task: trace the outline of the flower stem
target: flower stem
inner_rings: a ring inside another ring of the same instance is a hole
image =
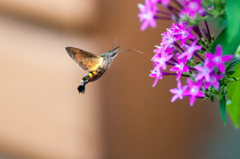
[[[181,11],[176,8],[172,6],[171,6],[166,7],[170,10],[175,11],[178,13],[181,13],[179,12]]]
[[[194,54],[194,55],[200,59],[200,60],[204,62],[204,59],[199,56],[195,51]]]
[[[167,61],[166,64],[169,65],[175,66],[175,64],[174,64],[169,61]]]
[[[162,14],[171,16],[171,14],[163,11],[157,10],[159,11],[157,12]]]
[[[165,72],[165,75],[178,75],[175,73],[169,73]],[[190,77],[189,75],[185,75],[181,74],[181,76]],[[163,73],[163,75],[164,75],[164,74]]]
[[[189,66],[188,68],[190,69],[188,70],[197,71],[196,69]]]
[[[177,1],[176,0],[172,0],[175,4],[176,2],[176,4],[179,8],[183,9],[183,6]]]
[[[184,48],[181,48],[177,42],[174,42],[173,45],[177,47],[183,52],[186,52],[182,49]]]
[[[198,26],[193,26],[193,29],[195,33],[199,36],[199,37],[201,41],[202,35]]]
[[[208,34],[210,41],[208,42],[211,42],[211,37],[208,25],[206,19],[204,22],[206,26]]]
[[[155,19],[167,20],[171,20],[171,17],[164,17],[154,16]]]

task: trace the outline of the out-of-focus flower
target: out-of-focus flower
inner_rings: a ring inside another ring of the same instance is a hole
[[[224,73],[225,72],[224,63],[222,62],[226,62],[230,60],[233,56],[234,55],[228,55],[222,56],[222,49],[221,45],[218,45],[216,49],[216,53],[215,55],[211,53],[205,53],[206,57],[211,60],[208,65],[210,67],[212,67],[217,66],[220,72]]]
[[[154,87],[157,83],[159,79],[162,79],[162,74],[159,69],[155,71],[151,71],[151,74],[148,76],[155,78],[154,82],[152,86]]]
[[[152,60],[157,63],[156,64],[156,65],[154,69],[152,70],[155,71],[161,68],[165,70],[166,68],[166,62],[173,56],[171,55],[166,54],[164,50],[161,50],[163,51],[159,54],[156,54]]]
[[[187,56],[187,58],[189,61],[192,57],[194,52],[199,50],[203,47],[199,45],[196,45],[197,41],[197,39],[196,37],[194,41],[193,41],[191,46],[185,45],[186,51],[185,52],[181,54],[179,58],[183,58],[183,57]]]
[[[176,40],[181,40],[181,47],[183,47],[187,39],[194,39],[194,34],[192,33],[191,32],[193,26],[187,27],[187,29],[184,25],[183,27],[181,27],[179,31],[179,35],[176,37]]]
[[[213,69],[211,66],[209,69],[208,63],[209,65],[209,61],[207,58],[204,63],[204,66],[195,66],[195,69],[199,72],[196,77],[195,79],[196,81],[206,78],[204,79],[208,82],[210,82],[210,74],[213,70]]]
[[[141,13],[138,14],[138,16],[141,23],[142,21],[141,29],[142,31],[146,29],[149,25],[154,28],[155,26],[156,28],[156,21],[155,17],[157,13],[158,9],[157,10],[156,2],[149,0],[145,0],[145,5],[141,4],[138,4],[138,7]]]
[[[199,15],[203,15],[205,11],[201,4],[202,0],[192,0],[186,1],[187,0],[183,1],[184,7],[185,8],[181,11],[180,16],[180,17],[184,18],[187,14],[190,18],[195,19],[198,12]]]
[[[189,95],[190,97],[190,105],[192,106],[194,104],[196,97],[204,97],[204,94],[200,89],[202,85],[202,82],[204,81],[200,80],[195,84],[189,77],[187,81],[188,83],[188,87],[191,89],[184,91],[186,92],[182,95]]]
[[[172,97],[171,102],[174,102],[177,98],[182,99],[183,99],[183,93],[184,95],[186,88],[187,90],[187,85],[186,85],[182,87],[180,79],[177,84],[177,88],[173,89],[170,89],[170,92],[174,94],[176,94]]]
[[[218,90],[219,88],[219,81],[222,77],[223,78],[224,75],[216,75],[214,71],[210,74],[210,81],[205,83],[204,88],[205,89],[209,88],[211,85]]]
[[[160,35],[164,36],[162,38],[162,42],[160,44],[166,49],[172,45],[176,40],[175,41],[174,31],[168,31]]]
[[[177,54],[177,62],[179,62],[174,64],[176,65],[169,70],[172,71],[177,72],[176,80],[178,81],[180,79],[182,72],[183,72],[187,73],[189,70],[188,66],[186,66],[187,58],[188,57],[186,57],[182,59],[178,57],[181,55]]]
[[[169,4],[170,0],[159,0],[162,4],[163,6],[167,6]]]

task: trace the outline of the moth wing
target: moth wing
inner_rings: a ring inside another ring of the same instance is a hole
[[[102,63],[103,59],[102,57],[95,55],[92,53],[76,48],[70,47],[66,47],[66,49],[69,55],[74,61],[78,63],[81,68],[85,70],[92,71],[94,70]]]

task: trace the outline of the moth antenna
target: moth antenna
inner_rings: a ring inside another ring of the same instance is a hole
[[[113,49],[113,48],[118,38],[116,36],[116,38],[112,46],[111,51],[115,50],[117,48]]]
[[[120,46],[117,47],[111,50],[112,51],[113,51],[119,48]]]

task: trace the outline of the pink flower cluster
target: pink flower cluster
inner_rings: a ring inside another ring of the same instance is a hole
[[[150,77],[155,78],[153,85],[154,87],[163,76],[175,75],[177,81],[177,88],[169,90],[174,94],[172,102],[178,98],[181,99],[185,96],[190,96],[190,105],[194,104],[196,98],[213,97],[213,93],[208,90],[220,90],[220,82],[225,73],[224,62],[228,61],[233,57],[230,55],[222,56],[222,49],[220,45],[217,48],[215,54],[210,53],[206,53],[212,45],[206,46],[212,42],[212,41],[209,29],[206,21],[205,20],[206,30],[203,28],[201,33],[199,26],[188,26],[191,24],[197,24],[199,16],[205,17],[206,12],[201,4],[203,0],[172,0],[170,3],[170,0],[145,0],[145,4],[140,4],[138,5],[140,12],[138,16],[142,23],[141,30],[145,30],[148,26],[155,27],[157,26],[156,20],[171,20],[175,22],[166,32],[162,33],[162,40],[160,44],[154,51],[156,53],[152,59],[155,68],[151,72]],[[187,85],[182,86],[180,79],[182,76],[187,77]],[[158,3],[170,11],[168,12],[162,11],[158,9]],[[195,58],[197,58],[202,62],[198,63],[194,62]],[[202,39],[208,40],[208,44],[205,44]],[[168,70],[172,72],[166,72],[168,66],[172,67]],[[212,9],[210,5],[207,9]],[[181,20],[189,22],[179,22]],[[192,33],[193,30],[197,36]],[[189,23],[191,18],[192,23]],[[201,35],[204,34],[205,38]]]
[[[140,22],[142,22],[141,29],[142,31],[146,29],[149,26],[155,28],[157,24],[156,25],[156,21],[157,19],[166,20],[172,20],[176,22],[181,18],[184,19],[187,17],[194,19],[196,18],[197,14],[203,16],[205,12],[204,9],[201,4],[202,0],[173,0],[173,4],[174,3],[181,9],[179,9],[173,6],[175,5],[170,5],[170,0],[145,0],[145,4],[138,4],[138,9],[139,7],[140,12],[138,15]],[[169,10],[169,12],[162,11],[158,10],[158,9],[157,5],[160,4]]]
[[[217,47],[215,55],[211,53],[205,53],[206,56],[204,60],[197,52],[202,51],[202,46],[197,44],[198,38],[191,32],[193,26],[187,27],[186,23],[181,22],[177,24],[172,24],[171,28],[167,29],[167,32],[162,34],[162,41],[158,47],[153,51],[156,53],[152,59],[155,68],[151,72],[150,77],[156,78],[152,86],[155,86],[158,80],[163,78],[161,76],[175,75],[178,82],[178,88],[169,90],[174,94],[172,102],[178,98],[182,99],[184,95],[185,96],[190,96],[190,105],[194,104],[196,98],[202,98],[206,95],[203,92],[204,89],[207,89],[211,86],[218,90],[219,88],[219,81],[224,75],[225,69],[223,63],[230,60],[233,56],[231,55],[222,56],[222,49],[220,45]],[[184,76],[188,77],[187,82],[188,85],[181,86],[180,77]],[[193,56],[195,56],[202,61],[203,65],[196,65],[193,62]],[[167,65],[171,66],[170,71],[175,72],[173,73],[165,72]],[[214,70],[215,65],[219,71],[216,73]],[[187,63],[193,63],[195,65],[193,66]],[[177,42],[179,41],[180,45]]]

